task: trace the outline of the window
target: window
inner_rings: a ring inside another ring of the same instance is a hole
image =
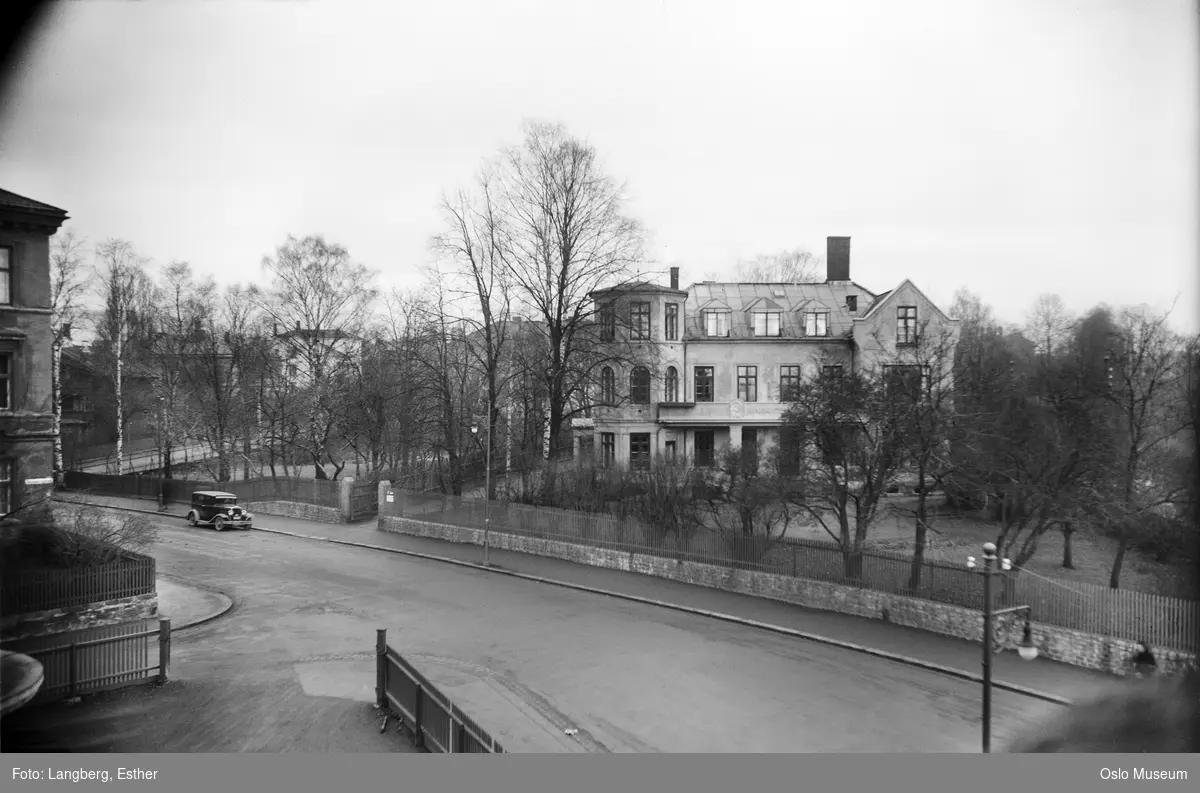
[[[612,405],[616,403],[615,382],[615,375],[612,368],[607,366],[602,369],[601,376],[601,386],[600,403],[607,405]]]
[[[801,381],[801,367],[798,365],[785,365],[780,367],[780,378],[779,401],[784,402],[790,402],[794,401],[798,398]]]
[[[805,316],[805,332],[806,336],[821,337],[828,335],[828,312],[808,312]]]
[[[710,430],[699,430],[695,432],[695,461],[697,466],[702,467],[712,467],[715,462],[715,432]]]
[[[912,345],[917,343],[917,306],[899,306],[897,312],[897,331],[896,344],[901,345]]]
[[[12,366],[12,355],[8,353],[0,353],[0,410],[9,410],[13,409]]]
[[[664,401],[670,403],[678,402],[678,374],[675,367],[671,366],[666,369],[664,384]]]
[[[7,459],[0,459],[0,516],[7,514],[14,510],[13,470],[14,466],[12,461]]]
[[[633,404],[650,404],[651,380],[649,370],[645,367],[639,366],[633,369],[630,375],[630,397]]]
[[[846,299],[846,307],[848,311],[853,312],[857,311],[857,295],[847,295],[845,301]]]
[[[600,337],[601,341],[610,342],[615,340],[616,316],[615,306],[611,303],[607,303],[600,308]]]
[[[630,306],[630,316],[631,338],[637,340],[645,340],[650,338],[650,302],[633,302]]]
[[[665,336],[666,340],[671,341],[678,340],[679,336],[678,323],[678,313],[679,305],[676,303],[667,303],[665,306]]]
[[[822,367],[822,377],[826,380],[832,382],[840,381],[843,376],[844,368],[840,365],[826,365]]]
[[[728,337],[730,334],[730,312],[726,310],[712,310],[704,312],[705,324],[705,332],[708,337]]]
[[[781,325],[781,312],[756,312],[753,318],[754,336],[777,337],[781,335],[780,329]]]
[[[694,372],[694,396],[696,402],[714,402],[714,367],[710,366],[696,366]]]
[[[581,458],[586,459],[591,459],[594,452],[594,444],[595,438],[591,435],[580,437],[579,441],[580,453]]]
[[[644,470],[650,467],[650,433],[630,433],[630,467],[637,470]]]
[[[737,395],[739,400],[749,402],[753,402],[757,401],[757,366],[739,366],[737,369]]]
[[[0,247],[0,304],[11,304],[13,300],[12,291],[12,249],[7,247]]]
[[[926,365],[893,365],[885,367],[885,372],[889,398],[895,401],[910,402],[928,398],[930,390],[930,367]]]
[[[665,450],[664,454],[667,462],[676,462],[676,441],[665,441]]]
[[[611,467],[615,459],[615,433],[601,433],[601,451],[602,457],[601,462],[606,467]]]

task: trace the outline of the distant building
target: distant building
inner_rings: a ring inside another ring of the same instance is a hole
[[[64,210],[0,189],[0,516],[47,495],[53,483],[52,346],[51,289],[49,241],[68,217]]]
[[[823,372],[850,371],[885,362],[903,365],[907,349],[915,351],[918,334],[944,327],[956,339],[958,325],[907,279],[888,292],[874,293],[850,279],[850,239],[845,237],[828,238],[827,277],[824,283],[721,283],[705,281],[680,290],[678,268],[672,268],[670,286],[642,283],[594,293],[603,336],[633,348],[628,366],[610,365],[600,371],[595,410],[595,449],[600,461],[644,467],[655,457],[692,460],[697,466],[713,465],[722,447],[752,445],[761,451],[778,442],[778,430],[788,406],[788,391]],[[638,363],[637,347],[646,351],[645,363]]]

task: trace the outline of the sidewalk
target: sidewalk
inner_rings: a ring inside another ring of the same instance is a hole
[[[982,647],[974,643],[869,619],[804,608],[787,603],[679,583],[660,578],[582,565],[551,558],[494,549],[490,550],[490,564],[500,570],[598,590],[617,596],[638,598],[815,635],[863,649],[915,659],[925,663],[976,675],[980,671]],[[255,518],[255,528],[292,534],[319,540],[335,540],[472,564],[482,562],[482,547],[378,531],[375,520],[353,524],[326,524],[291,518],[262,515]],[[993,662],[994,681],[1074,700],[1083,699],[1114,682],[1112,676],[1047,660],[1023,661],[1014,652],[998,653]],[[129,498],[88,496],[91,504],[157,513],[155,502]],[[166,514],[184,521],[183,505],[170,505]]]
[[[233,600],[225,594],[187,579],[159,574],[156,578],[156,589],[158,600],[158,613],[160,617],[170,619],[172,632],[178,631],[211,621],[227,613],[233,606]]]

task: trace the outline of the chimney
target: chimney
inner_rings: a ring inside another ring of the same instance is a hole
[[[850,281],[850,237],[827,237],[827,282]]]
[[[679,290],[679,267],[670,267],[670,289]]]

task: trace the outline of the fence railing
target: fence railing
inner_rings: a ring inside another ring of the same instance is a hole
[[[6,573],[0,586],[0,613],[5,616],[78,606],[103,601],[154,593],[156,589],[156,563],[154,558],[129,552],[128,558],[110,563],[86,567],[38,570],[24,570]]]
[[[974,609],[982,609],[982,590],[978,576],[961,566],[927,558],[914,568],[912,555],[873,547],[849,554],[836,545],[813,540],[750,538],[705,529],[690,533],[665,533],[632,519],[496,501],[490,503],[490,527],[492,531],[693,562],[858,587]],[[1145,640],[1153,646],[1193,653],[1200,651],[1200,602],[1091,584],[1052,580],[1017,570],[1006,576],[997,593],[998,606],[1029,605],[1035,622],[1134,641]],[[380,504],[381,515],[405,516],[470,528],[483,528],[484,500],[393,489],[394,501]]]
[[[161,496],[166,502],[189,503],[192,492],[198,490],[223,490],[235,493],[241,502],[268,501],[288,501],[337,508],[339,504],[340,485],[338,481],[277,477],[221,482],[206,480],[151,477],[132,474],[124,475],[92,474],[70,471],[64,477],[65,490],[86,491],[108,495],[156,499]]]
[[[410,732],[416,745],[437,753],[505,753],[503,747],[461,710],[397,651],[387,644],[386,630],[380,629],[377,633],[377,668],[376,701],[379,707],[398,716]]]
[[[146,619],[113,625],[96,627],[45,636],[6,641],[3,649],[29,656],[41,663],[44,673],[43,686],[31,702],[46,702],[146,682],[165,683],[168,679],[171,642],[170,619]]]

